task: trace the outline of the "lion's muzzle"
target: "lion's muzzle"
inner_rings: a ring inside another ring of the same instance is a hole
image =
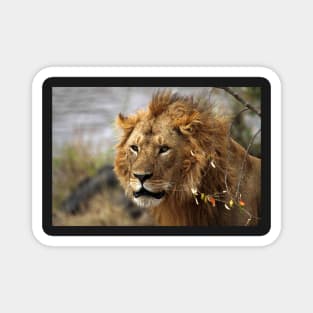
[[[133,177],[136,177],[130,179],[130,185],[132,190],[132,194],[134,202],[141,207],[149,208],[158,205],[163,199],[166,193],[164,184],[160,180],[152,179],[151,180],[152,174],[151,172],[140,173],[136,172],[138,173],[133,173]]]
[[[165,192],[163,191],[154,193],[154,192],[149,191],[142,187],[139,191],[135,192],[133,192],[134,197],[137,198],[141,197],[142,196],[147,196],[152,197],[156,199],[161,199],[165,194]]]

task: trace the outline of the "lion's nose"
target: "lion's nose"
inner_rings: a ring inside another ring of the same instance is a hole
[[[148,173],[142,174],[133,173],[133,174],[136,178],[140,180],[141,183],[144,183],[144,181],[152,177],[152,173]]]

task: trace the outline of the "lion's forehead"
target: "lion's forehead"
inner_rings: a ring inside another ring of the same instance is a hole
[[[136,124],[135,129],[139,130],[144,133],[158,133],[162,131],[167,130],[169,131],[171,128],[171,119],[170,119],[166,116],[159,116],[161,117],[150,119],[144,119],[140,121]]]
[[[152,143],[159,145],[165,144],[169,141],[175,140],[175,133],[171,127],[168,123],[162,123],[162,121],[140,121],[136,126],[130,138],[131,141],[137,144]]]
[[[167,140],[165,138],[162,134],[147,134],[136,133],[138,134],[134,134],[130,140],[132,142],[138,145],[162,145],[166,144]]]

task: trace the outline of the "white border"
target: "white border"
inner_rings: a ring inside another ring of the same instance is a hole
[[[277,74],[268,68],[260,67],[50,67],[42,70],[34,77],[32,87],[32,228],[34,236],[40,243],[50,246],[264,246],[273,242],[278,238],[281,228],[281,85]],[[134,77],[138,76],[153,77],[164,77],[168,76],[183,77],[200,77],[204,76],[225,77],[245,77],[249,76],[266,78],[271,84],[271,207],[271,229],[265,236],[49,236],[42,230],[42,84],[48,77],[61,77],[65,76],[98,77]]]

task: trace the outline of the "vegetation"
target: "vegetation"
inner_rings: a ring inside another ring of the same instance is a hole
[[[65,145],[58,155],[53,158],[53,166],[52,170],[53,176],[52,186],[53,190],[53,225],[91,226],[126,225],[143,225],[152,224],[152,222],[147,214],[137,214],[136,218],[131,215],[132,211],[127,211],[125,204],[124,193],[118,186],[105,189],[96,195],[86,203],[82,205],[82,210],[74,214],[69,214],[61,210],[63,201],[70,195],[81,181],[96,174],[99,168],[106,164],[112,164],[113,157],[112,150],[105,153],[98,152],[94,153],[90,143],[85,143],[78,140],[73,143]]]

